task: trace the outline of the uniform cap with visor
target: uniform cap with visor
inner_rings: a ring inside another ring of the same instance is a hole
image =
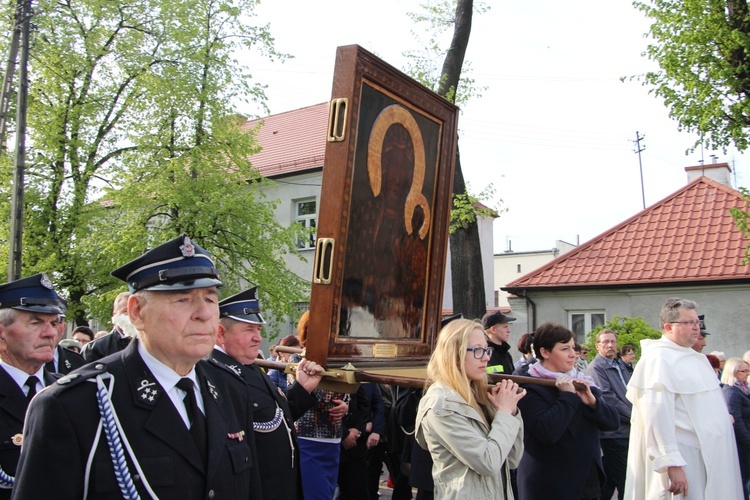
[[[257,296],[257,286],[249,289],[224,299],[219,302],[220,318],[230,318],[242,322],[262,325],[266,323],[260,312],[259,303]]]
[[[131,293],[141,290],[166,291],[176,291],[210,287],[223,285],[210,254],[191,240],[187,235],[182,235],[146,252],[139,257],[112,272],[113,276],[127,283]]]
[[[23,311],[47,314],[55,314],[64,315],[67,307],[67,302],[57,294],[51,281],[45,273],[40,273],[35,275],[0,285],[0,309],[9,308]]]

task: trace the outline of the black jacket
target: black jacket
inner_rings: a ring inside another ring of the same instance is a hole
[[[291,500],[302,497],[299,469],[299,457],[296,434],[293,423],[315,404],[315,398],[298,383],[293,384],[284,397],[270,378],[255,365],[243,365],[222,351],[215,349],[210,356],[212,360],[223,364],[239,375],[247,383],[253,404],[254,422],[261,423],[273,421],[277,406],[282,410],[286,426],[282,423],[273,432],[255,432],[256,448],[260,458],[259,469],[264,500]],[[291,436],[287,431],[287,425],[291,431]]]
[[[487,365],[488,370],[492,367],[497,367],[492,371],[495,373],[512,374],[515,368],[512,356],[509,352],[510,346],[506,341],[501,344],[496,344],[488,339],[488,346],[493,347],[493,353]]]
[[[98,360],[109,355],[116,353],[123,350],[128,346],[132,339],[131,337],[122,337],[116,327],[111,332],[104,336],[94,340],[85,345],[81,354],[87,363]]]
[[[208,439],[207,463],[200,457],[189,431],[168,395],[147,367],[137,350],[138,342],[134,341],[124,351],[90,364],[62,378],[34,398],[29,408],[13,499],[80,499],[84,497],[84,481],[87,459],[92,448],[100,419],[96,395],[97,384],[90,381],[107,372],[115,378],[111,401],[130,445],[142,468],[143,475],[159,498],[257,498],[255,485],[259,484],[252,428],[252,403],[248,398],[245,384],[230,370],[201,360],[195,368],[205,407]],[[88,487],[90,499],[120,499],[122,495],[118,487],[107,442],[102,432],[94,454]],[[141,498],[149,498],[144,481],[126,452],[128,468]]]
[[[556,388],[532,384],[524,384],[527,393],[518,403],[524,423],[524,455],[517,469],[517,479],[520,498],[553,498],[563,500],[580,500],[590,472],[594,466],[599,478],[599,485],[603,484],[604,478],[599,440],[599,431],[615,431],[619,425],[619,417],[616,409],[607,403],[598,388],[592,386],[591,390],[597,400],[596,408],[592,409],[584,404],[576,393],[560,391]]]
[[[50,373],[56,373],[64,375],[69,373],[78,368],[82,367],[86,363],[81,355],[71,350],[62,347],[59,344],[56,348],[58,356],[57,365],[55,368],[52,360],[45,365],[45,369]]]
[[[26,396],[14,379],[0,366],[0,466],[5,473],[12,477],[15,476],[22,443],[21,437],[28,404]],[[43,382],[45,386],[52,384],[57,378],[45,370]],[[0,499],[9,499],[11,495],[11,489],[0,489]]]

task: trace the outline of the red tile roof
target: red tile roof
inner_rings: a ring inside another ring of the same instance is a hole
[[[586,243],[501,288],[514,294],[526,289],[601,287],[708,282],[750,281],[750,266],[741,264],[748,242],[736,227],[729,211],[731,207],[744,208],[745,204],[739,192],[706,177],[702,176],[671,195]]]
[[[249,159],[262,176],[270,177],[322,167],[323,163],[326,143],[328,119],[328,102],[319,104],[246,122],[242,128],[246,130],[251,130],[260,125],[257,135],[257,140],[263,149]]]

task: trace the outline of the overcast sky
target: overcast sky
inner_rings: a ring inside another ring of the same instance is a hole
[[[619,77],[642,74],[654,65],[640,55],[646,46],[647,19],[627,1],[575,0],[567,2],[540,0],[533,2],[492,2],[491,10],[474,18],[467,56],[477,86],[487,87],[482,96],[463,106],[459,120],[459,144],[464,175],[474,194],[494,185],[495,198],[484,203],[509,209],[495,221],[494,253],[504,252],[510,244],[515,252],[553,248],[557,239],[582,244],[642,210],[643,204],[638,156],[635,152],[636,130],[646,138],[642,143],[643,182],[646,206],[657,202],[686,184],[685,166],[712,162],[711,154],[733,166],[738,186],[748,186],[750,173],[747,157],[733,151],[684,153],[696,140],[692,134],[680,133],[662,103],[637,82],[622,83]],[[405,14],[419,10],[419,2],[412,0],[349,1],[263,0],[256,21],[269,23],[278,49],[296,56],[283,64],[272,63],[250,56],[245,58],[256,81],[267,83],[270,113],[280,113],[330,100],[336,46],[358,44],[398,68],[404,68],[403,51],[420,48],[411,30],[421,30]],[[247,114],[259,114],[259,109],[247,108]]]

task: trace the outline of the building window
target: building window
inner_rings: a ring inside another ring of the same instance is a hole
[[[569,326],[575,335],[575,341],[581,344],[585,342],[587,334],[596,328],[604,325],[606,321],[605,312],[603,311],[571,311],[569,314]]]
[[[521,264],[517,264],[517,273],[521,273]]]
[[[499,307],[500,292],[499,290],[495,290],[494,293],[494,305],[495,307]]]
[[[299,249],[313,249],[315,246],[317,215],[317,207],[315,199],[307,199],[303,200],[299,200],[295,202],[295,221],[311,232],[308,237],[299,239],[297,245]]]
[[[309,310],[310,306],[309,300],[304,302],[298,302],[294,303],[294,311],[295,313],[293,318],[291,318],[291,323],[292,331],[295,331],[300,318],[305,312]]]

